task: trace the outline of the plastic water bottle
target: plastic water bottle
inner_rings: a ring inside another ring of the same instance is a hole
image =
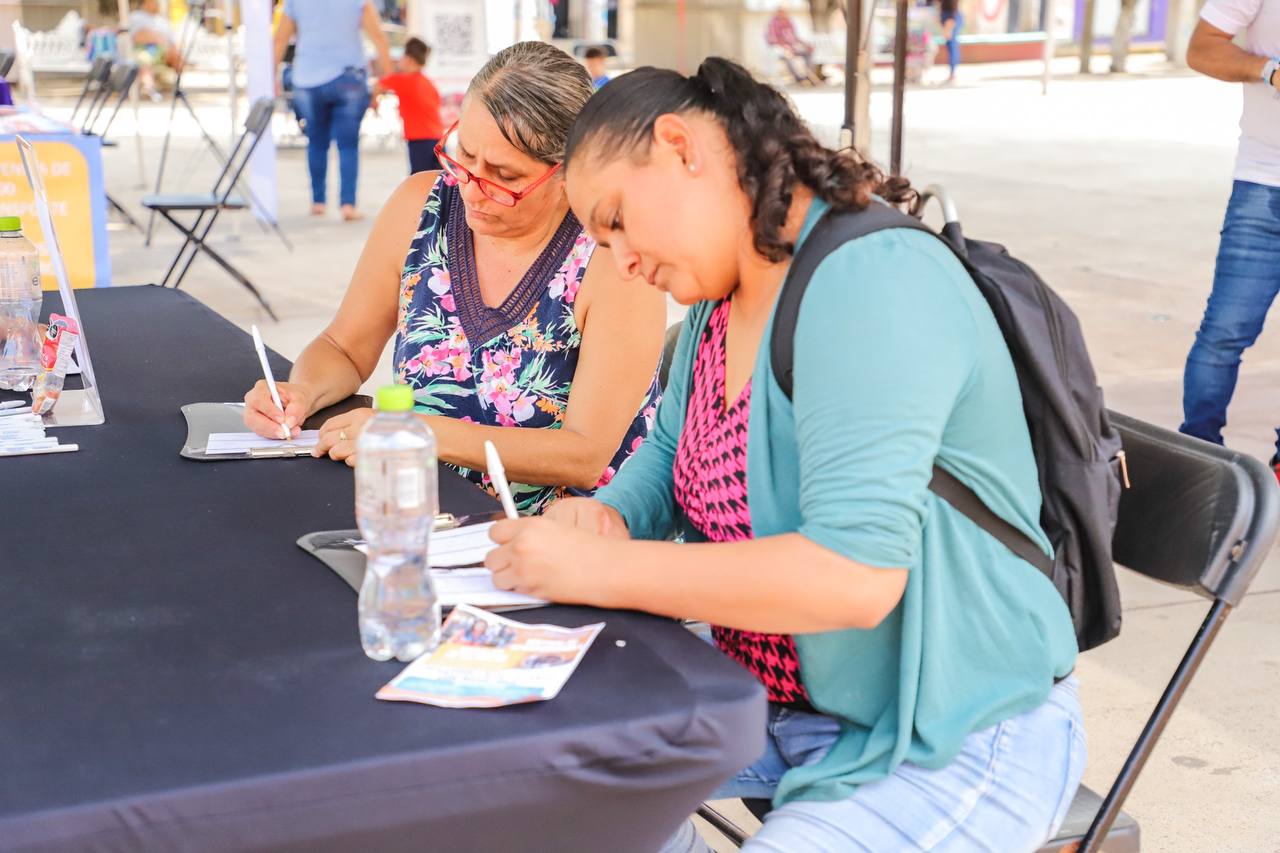
[[[39,277],[39,256],[37,247],[23,235],[20,217],[0,217],[0,390],[29,391],[40,366],[41,339],[38,325],[42,304],[42,294]]]
[[[377,393],[377,411],[357,439],[355,476],[357,524],[367,545],[367,568],[359,596],[358,612],[361,641],[366,654],[375,660],[412,660],[437,646],[441,623],[441,609],[429,572],[427,553],[437,507],[437,444],[431,429],[413,413],[413,392],[407,385],[382,387]]]

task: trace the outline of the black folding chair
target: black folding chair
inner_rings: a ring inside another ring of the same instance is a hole
[[[87,75],[81,92],[69,118],[69,123],[74,124],[82,106],[88,103],[92,104],[106,83],[114,63],[113,59],[108,56],[99,56],[93,62]]]
[[[269,131],[273,107],[273,99],[263,98],[254,103],[247,118],[244,132],[237,141],[209,194],[170,194],[146,196],[142,200],[143,206],[158,213],[185,235],[184,243],[174,258],[162,282],[163,286],[179,287],[196,255],[202,251],[226,271],[254,296],[272,319],[278,319],[268,303],[253,283],[224,257],[207,244],[207,237],[222,210],[240,210],[249,207],[244,199],[231,194],[264,133]],[[174,216],[174,212],[195,212],[198,216],[189,228]]]
[[[1136,853],[1140,848],[1139,824],[1121,808],[1181,698],[1230,611],[1239,604],[1274,544],[1280,519],[1280,494],[1273,471],[1256,459],[1112,412],[1111,419],[1122,435],[1132,485],[1123,495],[1112,549],[1116,563],[1149,578],[1197,594],[1211,602],[1210,608],[1105,798],[1082,785],[1061,828],[1039,853]],[[739,847],[747,834],[718,812],[704,805],[698,813]],[[762,820],[770,808],[769,800],[744,800],[746,807]]]
[[[97,136],[104,147],[114,147],[115,143],[107,136],[120,110],[127,99],[139,72],[138,66],[130,62],[113,62],[106,59],[106,73],[93,90],[81,127],[81,133],[87,136]],[[142,231],[141,226],[122,204],[110,194],[106,192],[106,199],[111,208],[117,211],[131,227]],[[92,69],[81,98],[86,98],[95,72]],[[102,58],[95,61],[95,70]],[[75,112],[80,111],[78,102]]]

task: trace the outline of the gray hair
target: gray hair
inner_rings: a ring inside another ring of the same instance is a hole
[[[561,49],[540,41],[525,41],[507,47],[492,57],[470,82],[466,97],[477,97],[495,120],[506,139],[520,151],[535,159],[550,164],[562,162],[569,132],[579,112],[593,93],[592,83],[584,67]]]

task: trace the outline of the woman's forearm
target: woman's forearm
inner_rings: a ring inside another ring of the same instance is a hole
[[[873,629],[897,606],[905,588],[908,570],[865,566],[818,545],[796,532],[767,538],[730,543],[610,542],[606,558],[603,600],[595,603],[602,606],[632,608],[678,618],[690,618],[737,629],[770,633],[807,633],[852,628]]]
[[[290,374],[290,382],[303,387],[310,393],[311,401],[308,416],[317,411],[347,398],[359,389],[367,377],[362,377],[356,366],[343,350],[322,334],[307,346],[294,364]]]
[[[496,427],[466,422],[444,416],[424,416],[436,435],[441,460],[480,471],[486,468],[484,441],[492,441],[500,453],[508,479],[529,485],[568,486],[587,489],[596,485],[616,450],[620,437],[607,448],[603,442],[570,430]]]

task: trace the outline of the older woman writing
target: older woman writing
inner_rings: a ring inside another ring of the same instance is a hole
[[[586,72],[567,54],[542,42],[517,44],[497,54],[473,80],[457,124],[442,141],[444,171],[417,174],[404,182],[381,210],[336,318],[300,355],[287,382],[279,385],[284,411],[277,410],[262,382],[246,395],[246,425],[263,435],[278,436],[281,424],[295,431],[307,416],[354,393],[371,374],[387,341],[395,334],[395,375],[414,389],[419,411],[436,433],[441,459],[486,488],[483,441],[492,440],[500,451],[522,512],[536,512],[564,494],[587,494],[611,477],[647,434],[659,395],[656,377],[666,311],[662,296],[651,289],[623,283],[607,250],[597,246],[568,207],[561,166],[569,127],[592,91]],[[317,452],[353,464],[356,437],[372,411],[366,409],[335,417],[323,426]]]

